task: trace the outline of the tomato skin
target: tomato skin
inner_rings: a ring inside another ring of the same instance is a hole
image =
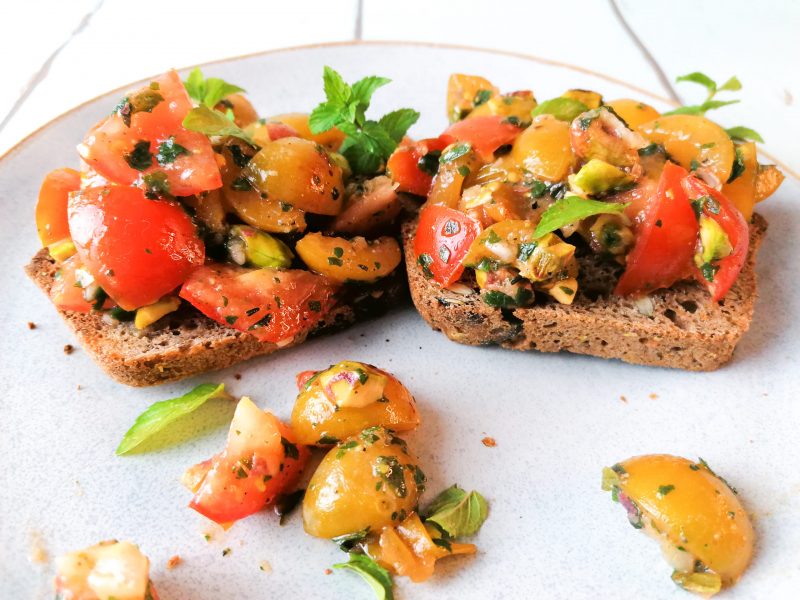
[[[148,199],[142,190],[133,187],[111,186],[86,189],[70,197],[68,213],[70,232],[80,260],[107,294],[125,310],[132,310],[155,302],[180,285],[194,268],[204,263],[205,249],[190,218],[176,202]]]
[[[642,220],[637,227],[635,245],[627,257],[627,266],[614,291],[618,295],[644,294],[656,289],[668,287],[693,273],[693,259],[698,233],[697,220],[681,182],[688,174],[686,169],[667,161],[655,194],[649,198],[643,211]]]
[[[261,341],[276,343],[291,340],[295,335],[311,330],[334,306],[337,286],[327,278],[304,270],[249,269],[227,265],[210,263],[192,272],[181,289],[180,295],[206,316],[224,325],[253,335]]]
[[[418,260],[423,254],[429,256],[431,260],[428,266],[432,279],[443,286],[447,286],[457,281],[465,269],[462,261],[467,254],[472,243],[482,230],[480,224],[465,213],[442,205],[428,205],[424,206],[420,212],[419,224],[414,242],[414,250]]]
[[[703,214],[717,222],[726,234],[733,249],[730,255],[718,261],[719,269],[715,275],[713,281],[708,281],[695,266],[695,277],[706,286],[715,302],[722,299],[736,280],[746,260],[749,248],[749,227],[742,214],[731,201],[720,192],[690,174],[681,183],[690,201],[705,196],[711,196],[719,206],[719,210],[717,214],[711,212],[707,204],[703,205]]]
[[[102,176],[118,184],[144,186],[143,175],[159,172],[166,174],[170,194],[174,196],[186,196],[221,187],[222,181],[210,142],[204,134],[187,130],[182,125],[183,120],[192,108],[192,104],[176,71],[170,71],[154,80],[159,89],[145,87],[127,97],[139,94],[159,94],[163,99],[154,106],[150,112],[141,111],[130,114],[130,126],[126,125],[124,118],[116,111],[88,132],[78,150],[84,161]],[[143,141],[150,142],[151,166],[140,170],[133,168],[126,159],[137,143]],[[172,161],[162,165],[156,160],[159,145],[171,138],[189,152],[178,156]]]
[[[420,161],[424,156],[433,151],[441,151],[454,140],[450,136],[443,135],[437,138],[424,139],[417,142],[399,146],[390,157],[387,163],[387,170],[392,180],[399,186],[396,190],[426,197],[431,189],[433,175],[420,168]]]
[[[61,263],[59,270],[59,275],[55,280],[50,290],[50,297],[58,309],[77,312],[88,313],[92,311],[93,303],[86,300],[83,294],[83,290],[78,283],[76,274],[76,270],[82,267],[79,257],[76,254]]]
[[[492,160],[495,151],[500,147],[512,143],[522,131],[519,127],[505,121],[504,117],[497,115],[490,116],[480,116],[456,122],[445,131],[445,135],[450,136],[457,141],[470,143],[473,149],[486,161]]]
[[[294,486],[309,456],[308,448],[295,443],[295,437],[290,428],[281,422],[269,412],[261,410],[247,398],[242,398],[237,406],[231,425],[225,450],[211,459],[190,468],[188,472],[195,492],[189,506],[201,514],[220,524],[228,524],[257,512],[275,501],[278,495]]]
[[[308,371],[302,371],[296,375],[296,385],[298,390],[302,391],[307,382],[315,375],[319,372],[317,371],[310,370]]]
[[[80,174],[75,170],[68,168],[58,168],[47,174],[41,186],[36,207],[36,221],[38,234],[43,247],[70,237],[67,214],[68,194],[79,189],[81,183]]]

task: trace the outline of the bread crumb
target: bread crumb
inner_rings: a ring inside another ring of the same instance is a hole
[[[239,380],[243,379],[242,378],[242,375],[240,373],[236,373],[235,375],[234,373],[234,379]]]
[[[620,400],[624,403],[628,403],[626,396],[622,395],[620,396]]]
[[[650,393],[649,396],[650,399],[653,400],[657,399],[658,397],[659,396],[655,393]]]
[[[167,569],[173,569],[177,566],[182,563],[182,559],[179,555],[175,555],[171,557],[168,560],[166,565]]]
[[[482,442],[484,446],[489,447],[494,447],[497,445],[495,439],[487,436],[482,439]]]
[[[81,391],[83,388],[81,384],[77,384],[76,389],[79,391]]]
[[[27,324],[28,329],[31,330],[36,329],[37,326],[36,323],[28,321]]]
[[[63,349],[64,354],[69,355],[73,353],[74,349],[74,347],[70,344],[66,344]]]
[[[328,568],[327,567],[324,571],[325,576],[326,575],[329,575],[333,573],[332,569]]]
[[[259,569],[264,572],[266,573],[270,573],[272,572],[272,568],[269,562],[265,560],[259,563]]]

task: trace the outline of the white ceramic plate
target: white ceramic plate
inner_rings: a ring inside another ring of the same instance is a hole
[[[178,482],[183,469],[221,449],[231,411],[220,401],[182,424],[183,433],[200,428],[203,434],[157,452],[118,458],[113,450],[138,413],[157,400],[177,396],[201,381],[224,381],[234,393],[247,395],[287,419],[295,397],[294,374],[345,359],[365,360],[393,371],[416,395],[422,415],[422,427],[408,438],[429,477],[429,495],[453,483],[482,491],[490,501],[492,514],[475,540],[480,550],[477,557],[446,559],[429,582],[415,585],[396,577],[400,598],[685,598],[672,583],[656,544],[630,528],[621,508],[600,490],[600,468],[636,454],[662,452],[705,459],[740,490],[742,500],[753,516],[758,538],[755,561],[728,598],[789,597],[800,588],[800,465],[797,448],[800,405],[796,400],[800,330],[799,262],[796,253],[799,185],[790,179],[762,209],[771,226],[758,262],[760,296],[752,329],[743,339],[730,366],[706,375],[650,368],[567,354],[549,355],[460,346],[431,331],[409,305],[376,322],[220,372],[160,388],[130,389],[111,381],[80,349],[66,357],[62,346],[75,341],[47,299],[25,277],[21,268],[38,248],[32,212],[41,178],[53,167],[78,164],[74,147],[89,127],[108,112],[120,95],[118,90],[64,115],[22,143],[0,162],[2,307],[0,425],[0,598],[48,598],[53,556],[112,537],[137,541],[152,560],[152,576],[165,600],[239,598],[371,598],[370,588],[349,572],[324,573],[327,567],[346,558],[330,543],[303,535],[299,513],[281,528],[271,511],[246,519],[223,534],[186,506],[190,496]],[[445,126],[444,94],[448,75],[455,71],[482,73],[506,90],[532,88],[541,100],[571,87],[597,89],[609,97],[643,97],[624,85],[577,69],[526,58],[465,49],[395,44],[325,46],[275,52],[208,65],[204,71],[244,85],[262,115],[310,109],[321,99],[322,65],[333,65],[349,80],[374,73],[391,77],[395,83],[375,95],[374,111],[414,105],[424,115],[411,134],[433,136]],[[34,538],[45,547],[52,562],[40,566],[27,560]],[[184,559],[178,568],[167,571],[165,562],[176,553]],[[481,445],[485,434],[496,438],[496,448]],[[259,571],[261,561],[269,561],[272,573]]]

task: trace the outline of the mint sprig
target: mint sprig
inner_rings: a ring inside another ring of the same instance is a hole
[[[742,84],[735,75],[731,77],[721,85],[705,74],[700,72],[693,72],[688,74],[677,77],[675,82],[691,82],[705,87],[707,91],[706,100],[700,104],[694,105],[686,105],[665,113],[665,115],[685,114],[703,116],[709,111],[741,102],[737,99],[724,101],[714,99],[719,92],[733,92],[742,90]],[[763,139],[755,130],[742,126],[738,126],[725,130],[734,141],[754,140],[763,143]]]
[[[354,173],[367,175],[376,173],[380,170],[408,130],[419,119],[419,112],[409,108],[403,108],[390,112],[376,121],[366,117],[372,96],[378,89],[390,83],[391,79],[375,76],[366,77],[351,85],[345,82],[341,75],[329,66],[324,66],[323,79],[326,101],[319,104],[312,112],[309,119],[309,126],[312,133],[320,134],[337,126],[346,136],[339,150],[347,159]]]

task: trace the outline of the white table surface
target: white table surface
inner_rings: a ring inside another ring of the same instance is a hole
[[[800,62],[800,2],[785,0],[755,2],[744,0],[619,0],[559,0],[541,1],[509,0],[492,5],[474,0],[451,2],[427,0],[294,0],[290,3],[259,0],[200,1],[196,0],[30,0],[0,4],[0,154],[63,112],[106,91],[169,69],[287,46],[358,40],[403,40],[475,46],[544,57],[581,66],[629,82],[663,96],[687,102],[700,100],[703,92],[688,84],[674,85],[675,76],[698,69],[722,81],[735,73],[743,82],[742,103],[713,115],[726,126],[743,124],[760,131],[766,141],[764,148],[796,173],[800,170],[800,110],[800,76],[796,67]]]

